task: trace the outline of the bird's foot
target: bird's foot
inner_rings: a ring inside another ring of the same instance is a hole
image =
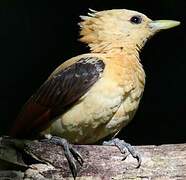
[[[77,167],[75,161],[76,160],[82,167],[83,163],[83,159],[79,152],[75,149],[73,148],[71,144],[70,145],[66,139],[54,136],[50,136],[50,138],[48,139],[44,139],[40,141],[45,142],[46,142],[61,146],[63,147],[64,151],[64,153],[68,161],[70,169],[71,169],[72,174],[74,178],[75,179],[77,175]]]
[[[137,167],[135,168],[139,168],[141,164],[142,161],[141,158],[140,154],[135,150],[135,148],[128,143],[127,143],[123,140],[117,139],[119,138],[115,138],[113,139],[108,141],[104,141],[103,144],[104,145],[114,146],[118,147],[118,148],[121,152],[121,153],[125,155],[124,158],[125,160],[130,153],[135,159],[137,159],[138,163]]]

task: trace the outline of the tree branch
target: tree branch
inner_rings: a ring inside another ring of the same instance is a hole
[[[129,155],[126,159],[122,161],[123,156],[116,147],[103,146],[87,145],[75,145],[74,147],[80,152],[84,159],[83,167],[78,166],[78,177],[82,177],[79,179],[116,179],[160,179],[164,180],[169,179],[186,179],[186,144],[169,144],[171,145],[152,146],[154,145],[146,146],[137,146],[135,147],[142,157],[142,164],[140,168],[136,169],[137,161]],[[67,160],[64,156],[62,148],[54,145],[36,141],[23,141],[12,139],[1,138],[0,143],[0,179],[6,178],[19,179],[33,179],[31,180],[40,179],[61,179],[69,177],[72,177],[71,173],[69,169]]]

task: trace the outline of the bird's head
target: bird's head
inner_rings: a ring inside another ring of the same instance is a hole
[[[139,51],[144,45],[147,40],[157,32],[161,30],[171,28],[176,26],[181,23],[177,21],[167,20],[159,20],[153,21],[143,14],[138,12],[124,9],[118,9],[102,11],[98,12],[90,9],[91,13],[88,13],[88,16],[80,16],[82,20],[79,24],[81,28],[80,34],[81,36],[80,41],[88,44],[92,52],[106,52],[117,49],[123,49],[128,51],[129,53],[134,50]]]

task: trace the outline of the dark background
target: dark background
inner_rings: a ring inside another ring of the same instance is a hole
[[[8,128],[14,120],[21,107],[32,94],[58,65],[68,58],[87,52],[89,50],[84,45],[77,41],[79,30],[77,24],[79,20],[79,15],[85,15],[89,8],[100,10],[119,8],[133,9],[141,12],[153,19],[174,19],[183,22],[179,27],[161,32],[150,40],[146,45],[141,54],[142,62],[147,75],[145,92],[138,111],[133,121],[119,134],[120,138],[124,138],[132,144],[148,144],[179,143],[186,142],[186,120],[185,116],[186,108],[186,82],[185,78],[186,60],[186,30],[185,26],[186,22],[186,0],[159,0],[154,1],[144,0],[71,0],[66,1],[60,0],[51,1],[45,0],[36,1],[8,0],[1,0],[0,3],[0,99],[0,134],[5,134]]]

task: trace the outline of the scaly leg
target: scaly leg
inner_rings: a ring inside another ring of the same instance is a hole
[[[45,142],[46,142],[61,146],[63,147],[64,151],[64,153],[68,161],[72,174],[74,178],[74,180],[77,175],[77,167],[75,163],[75,160],[78,161],[78,162],[82,167],[83,163],[83,159],[82,157],[77,150],[74,149],[71,144],[70,145],[66,139],[54,136],[51,136],[50,139],[45,139],[40,141]]]
[[[118,147],[118,148],[121,152],[121,153],[125,155],[124,160],[129,154],[130,153],[133,157],[137,159],[138,163],[137,167],[135,168],[139,168],[141,164],[142,161],[141,158],[140,154],[137,152],[136,151],[129,143],[127,143],[123,140],[117,139],[119,138],[116,138],[112,139],[108,141],[104,141],[103,144],[104,145],[114,146]],[[128,151],[129,153],[127,153],[127,149]]]

